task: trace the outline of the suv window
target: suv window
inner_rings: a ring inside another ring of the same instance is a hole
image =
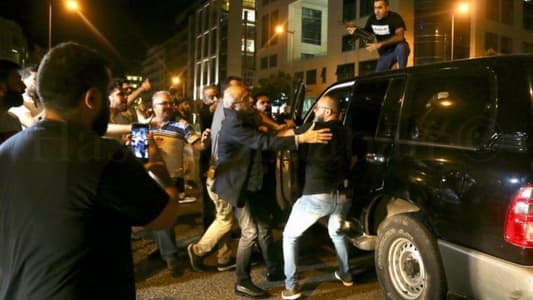
[[[347,109],[352,92],[353,86],[353,82],[346,82],[335,86],[334,86],[327,90],[321,97],[326,96],[330,96],[338,100],[340,105],[340,112],[339,119],[343,121]],[[309,114],[305,117],[305,121],[308,122],[314,119],[314,113],[312,108],[304,111]],[[316,100],[314,104],[316,105]]]
[[[491,87],[490,77],[487,72],[470,70],[452,69],[454,70],[442,70],[437,73],[415,75],[410,89],[411,101],[406,101],[402,116],[402,123],[400,127],[400,139],[426,143],[450,145],[469,147],[477,147],[488,137],[490,125],[494,117],[495,103],[494,91],[486,87]]]
[[[382,80],[376,80],[376,79],[357,82],[354,91],[354,95],[345,123],[349,127],[351,128],[354,134],[361,134],[364,136],[375,136],[381,109],[390,80],[389,78]]]

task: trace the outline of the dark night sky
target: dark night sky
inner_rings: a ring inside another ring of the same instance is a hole
[[[82,13],[107,39],[116,51],[111,50],[109,46],[98,37],[82,19],[77,13],[68,11],[64,5],[64,0],[4,0],[0,0],[0,16],[14,21],[21,25],[31,44],[37,44],[45,48],[48,46],[48,8],[51,1],[53,9],[52,26],[52,43],[56,44],[60,42],[72,40],[89,46],[104,54],[115,63],[115,69],[122,71],[127,70],[136,65],[139,66],[145,55],[147,49],[155,44],[160,43],[174,34],[179,28],[176,19],[185,8],[198,1],[176,0],[77,0],[80,5]]]

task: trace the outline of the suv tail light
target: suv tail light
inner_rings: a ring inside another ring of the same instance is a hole
[[[527,186],[521,188],[515,195],[509,207],[506,217],[504,232],[505,240],[508,242],[517,246],[524,247],[533,248],[533,186]]]

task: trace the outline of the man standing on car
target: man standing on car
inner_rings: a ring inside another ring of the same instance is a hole
[[[301,296],[296,277],[296,267],[298,248],[298,239],[305,231],[322,217],[329,216],[328,229],[329,235],[335,247],[340,268],[333,275],[347,287],[353,284],[349,267],[348,252],[344,234],[340,230],[341,225],[348,211],[350,204],[346,196],[340,194],[340,190],[344,188],[344,181],[348,176],[351,157],[351,146],[349,130],[338,120],[339,112],[339,104],[337,100],[325,95],[317,103],[314,108],[315,119],[315,128],[329,128],[333,136],[332,140],[326,144],[303,145],[299,151],[302,155],[305,166],[305,182],[302,195],[296,202],[293,207],[283,233],[283,245],[285,284],[286,288],[282,293],[282,299],[297,299]],[[311,124],[295,129],[296,133],[306,130]]]
[[[377,42],[373,43],[368,43],[366,47],[369,51],[377,50],[379,54],[379,58],[376,67],[376,72],[390,70],[395,63],[398,63],[399,68],[405,68],[407,64],[407,59],[410,52],[409,46],[405,39],[404,34],[406,27],[404,21],[401,16],[397,13],[389,10],[389,0],[374,0],[374,14],[369,17],[364,28],[364,31],[371,32],[376,36]],[[352,36],[356,30],[360,30],[353,24],[347,24],[346,29]]]

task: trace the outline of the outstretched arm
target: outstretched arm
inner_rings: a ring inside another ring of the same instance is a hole
[[[141,86],[134,90],[127,98],[127,104],[130,105],[131,105],[132,102],[140,96],[140,94],[151,89],[151,85],[149,79],[147,78],[142,82]]]

